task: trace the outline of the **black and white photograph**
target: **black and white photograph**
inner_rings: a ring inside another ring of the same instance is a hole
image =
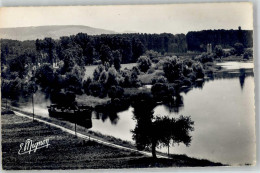
[[[38,170],[127,169],[198,167],[254,167],[257,161],[255,104],[253,6],[252,2],[228,2],[226,3],[189,3],[146,5],[112,5],[5,7],[0,7],[1,94],[1,153],[3,170]]]

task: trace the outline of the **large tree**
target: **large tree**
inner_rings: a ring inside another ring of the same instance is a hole
[[[148,147],[152,150],[152,154],[153,158],[156,158],[156,146],[168,146],[171,144],[179,143],[183,143],[187,146],[191,145],[190,144],[191,140],[190,132],[194,130],[193,126],[194,124],[190,117],[181,116],[178,118],[170,118],[167,116],[162,117],[158,116],[154,117],[154,113],[153,110],[155,106],[155,102],[152,99],[150,95],[146,94],[140,94],[135,97],[133,102],[134,112],[134,116],[137,121],[136,128],[132,131],[133,135],[133,139],[136,141],[136,145],[139,150],[142,150]]]

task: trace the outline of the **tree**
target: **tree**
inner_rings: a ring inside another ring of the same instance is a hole
[[[134,38],[132,42],[132,50],[133,54],[132,59],[133,57],[133,62],[137,62],[136,61],[138,58],[139,57],[144,53],[145,49],[145,47],[142,42],[138,39],[136,39]]]
[[[105,45],[101,45],[100,50],[100,59],[103,65],[104,64],[106,63],[104,62],[109,62],[110,65],[114,64],[113,63],[113,59],[112,52],[109,46]]]
[[[142,57],[139,57],[137,62],[138,64],[138,69],[139,67],[140,71],[144,72],[148,72],[147,71],[150,67],[152,64],[152,63],[149,57],[145,56],[140,56]]]
[[[41,86],[43,90],[52,88],[54,79],[54,70],[51,64],[43,64],[36,70],[35,75],[36,83],[40,85]]]
[[[89,86],[89,90],[90,94],[96,97],[100,96],[103,90],[103,88],[101,84],[98,82],[94,81],[92,82],[91,82]]]
[[[63,87],[67,90],[65,91],[70,91],[75,93],[78,94],[82,94],[82,90],[81,92],[82,86],[82,78],[74,73],[70,72],[66,73],[66,76],[64,81],[64,85]]]
[[[214,49],[214,51],[217,57],[222,57],[224,53],[224,52],[221,45],[216,45]]]
[[[244,52],[243,57],[243,59],[247,60],[251,57],[253,57],[253,51],[249,49],[248,49]]]
[[[166,84],[162,83],[156,83],[152,86],[151,91],[153,95],[156,100],[161,100],[168,95],[168,86]]]
[[[83,87],[84,91],[88,96],[90,94],[89,90],[89,86],[92,81],[92,80],[89,76],[86,81],[85,79],[83,82]]]
[[[52,92],[51,95],[51,101],[54,103],[58,104],[60,106],[69,107],[73,107],[75,104],[75,100],[76,96],[75,93],[62,90],[63,91],[57,92]]]
[[[55,50],[56,44],[56,43],[52,38],[48,37],[47,37],[45,38],[44,38],[43,42],[40,43],[40,47],[38,44],[39,44],[39,40],[37,41],[36,39],[36,43],[37,49],[41,50],[41,49],[48,54],[48,57],[47,62],[52,64],[54,61],[56,54]]]
[[[133,131],[135,140],[137,145],[142,145],[142,147],[150,147],[152,150],[152,154],[153,158],[156,158],[156,147],[161,145],[162,146],[168,146],[168,148],[170,144],[174,145],[175,143],[180,144],[178,143],[183,143],[187,146],[189,146],[191,141],[191,139],[190,132],[194,130],[194,126],[193,128],[194,122],[188,117],[181,116],[178,118],[169,118],[168,116],[158,117],[158,116],[154,118],[153,117],[152,121],[144,122],[146,121],[138,121],[137,125]]]
[[[122,87],[118,86],[112,86],[108,91],[108,96],[113,100],[116,98],[121,98],[123,96],[124,90]]]
[[[168,146],[171,144],[179,143],[183,143],[187,146],[191,145],[190,144],[191,140],[190,132],[194,130],[193,126],[194,124],[190,117],[185,117],[181,115],[179,118],[170,118],[166,116],[161,117],[161,116],[154,117],[154,112],[153,110],[156,105],[155,101],[153,100],[151,95],[142,93],[134,97],[132,103],[133,108],[134,106],[134,117],[137,122],[136,126],[134,130],[132,130],[133,135],[133,139],[134,139],[136,143],[137,149],[142,150],[148,147],[148,148],[152,149],[153,158],[156,158],[156,147],[161,145],[164,146]]]
[[[183,66],[181,60],[175,56],[175,57],[168,58],[164,63],[163,66],[163,70],[165,74],[165,76],[168,80],[170,82],[174,82],[176,80],[180,79],[183,74]]]
[[[122,57],[120,52],[117,50],[115,51],[113,51],[114,62],[114,66],[117,71],[119,71],[121,67],[121,61]]]
[[[100,75],[105,69],[104,65],[98,65],[98,67],[94,70],[93,75],[93,79],[94,81],[98,81],[100,77]]]
[[[114,85],[117,86],[119,84],[118,77],[118,72],[114,69],[116,68],[110,67],[108,70],[108,75],[106,83],[106,87],[107,89]]]
[[[242,43],[236,43],[234,46],[236,54],[239,56],[244,53],[244,47]]]
[[[204,78],[204,74],[205,74],[203,66],[200,62],[197,62],[193,64],[192,67],[193,71],[195,74],[196,78]]]

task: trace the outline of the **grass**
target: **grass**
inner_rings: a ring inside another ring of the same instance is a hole
[[[172,159],[155,159],[143,156],[143,155],[137,152],[118,149],[103,145],[90,140],[83,140],[60,130],[60,129],[53,127],[37,121],[33,122],[29,119],[25,117],[20,117],[11,113],[2,115],[2,163],[3,169],[8,170],[48,169],[84,169],[89,168],[93,169],[110,168],[133,168],[156,167],[170,167],[175,166],[179,167],[184,166],[224,166],[219,163],[214,163],[207,160],[201,160],[181,155],[171,155]],[[49,148],[42,148],[30,154],[18,155],[19,145],[27,139],[31,139],[35,142],[40,141],[47,138],[50,140],[49,144],[50,144]],[[67,126],[64,123],[63,126]],[[83,129],[79,129],[80,132]]]
[[[94,76],[93,75],[93,73],[95,69],[98,65],[89,65],[91,66],[87,66],[85,67],[86,71],[85,69],[85,75],[84,79],[88,79],[86,78]],[[136,63],[130,63],[128,64],[121,64],[121,69],[126,69],[124,68],[132,69],[132,67],[136,66]]]
[[[81,95],[77,95],[76,100],[79,106],[80,105],[82,104],[83,105],[94,107],[97,105],[101,105],[105,104],[111,100],[110,98],[106,97],[107,98],[102,98],[91,96],[89,96],[85,94]]]
[[[149,74],[149,73],[140,74],[138,77],[139,81],[140,80],[143,85],[151,84],[152,82],[152,78],[153,80],[154,76],[161,76],[162,73],[163,75],[163,70],[155,70],[154,72]]]
[[[27,118],[17,116],[13,114],[6,114],[2,116],[2,163],[3,169],[9,170],[32,169],[67,169],[96,168],[117,168],[128,167],[128,161],[137,158],[143,157],[142,154],[130,151],[126,151],[99,144],[93,141],[85,141],[79,138],[77,138],[58,129],[39,122],[33,122]],[[50,140],[50,147],[38,149],[35,153],[33,152],[29,154],[18,155],[19,145],[27,139],[31,139],[35,142],[40,141],[47,138]]]

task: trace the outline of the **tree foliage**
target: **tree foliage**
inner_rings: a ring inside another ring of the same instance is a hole
[[[176,56],[174,57],[168,58],[163,65],[163,70],[165,74],[165,76],[168,80],[170,82],[174,82],[176,80],[180,79],[182,75],[183,66],[182,65],[182,61],[178,58]]]
[[[145,56],[142,56],[138,58],[137,65],[138,63],[138,69],[139,67],[140,71],[144,72],[148,72],[146,71],[151,67],[152,63],[149,57]]]

